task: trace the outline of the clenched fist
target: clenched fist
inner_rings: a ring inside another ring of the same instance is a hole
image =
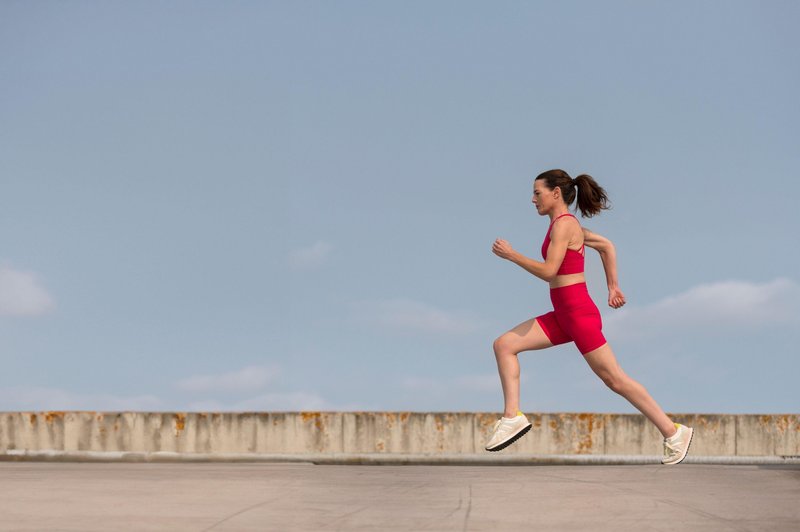
[[[616,288],[614,289],[610,289],[609,292],[608,304],[613,308],[617,309],[622,307],[626,302],[625,296],[620,289]]]
[[[501,239],[497,239],[494,243],[492,247],[492,252],[498,256],[505,259],[510,259],[515,252],[511,245],[505,240]]]

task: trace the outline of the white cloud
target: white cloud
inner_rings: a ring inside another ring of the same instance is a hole
[[[40,315],[52,311],[55,307],[54,300],[42,285],[37,274],[30,271],[13,270],[8,263],[2,263],[0,267],[0,315],[19,316],[31,316]]]
[[[190,402],[186,405],[177,400],[172,404],[167,404],[159,398],[153,395],[116,396],[109,394],[84,394],[56,388],[38,387],[9,387],[0,389],[0,411],[96,411],[100,412],[123,411],[141,411],[145,412],[164,411],[227,411],[232,412],[255,411],[307,411],[311,410],[342,411],[365,410],[364,405],[352,404],[334,404],[313,393],[299,392],[287,392],[267,393],[239,401],[227,403],[212,399]]]
[[[330,408],[329,403],[319,396],[313,393],[297,392],[289,392],[287,393],[267,393],[238,402],[234,405],[237,410],[321,410]]]
[[[664,298],[652,304],[638,307],[632,306],[608,313],[604,318],[604,332],[621,339],[638,339],[660,335],[693,335],[733,328],[752,330],[757,327],[776,325],[800,324],[800,285],[790,279],[780,278],[766,283],[755,283],[743,281],[726,281],[695,286],[682,293]]]
[[[502,388],[500,378],[498,373],[492,373],[488,374],[468,375],[459,375],[442,378],[437,378],[413,376],[408,376],[401,379],[400,384],[403,388],[423,392],[431,392],[446,395],[457,392],[502,392]],[[521,382],[527,382],[527,377],[523,372],[520,379]]]
[[[333,404],[316,393],[303,391],[274,391],[273,383],[283,372],[278,366],[250,366],[242,369],[218,375],[196,375],[178,382],[176,386],[181,390],[206,394],[202,399],[182,401],[180,410],[197,411],[263,411],[354,410],[363,409],[363,405],[349,404]],[[215,393],[234,393],[239,395],[240,399],[227,400],[209,396]],[[242,393],[253,394],[241,400]]]
[[[214,400],[197,401],[189,403],[188,411],[229,411],[242,412],[265,411],[343,411],[364,410],[363,405],[349,404],[333,404],[316,394],[299,391],[301,392],[280,392],[263,394],[240,401],[231,403],[226,403]]]
[[[0,411],[37,411],[56,410],[113,411],[144,411],[163,410],[162,402],[158,397],[151,395],[143,395],[126,397],[107,394],[90,394],[78,393],[56,388],[36,387],[10,387],[0,389]]]
[[[486,326],[485,322],[474,315],[463,311],[446,311],[421,302],[405,299],[393,299],[381,301],[361,301],[355,303],[355,318],[360,321],[392,329],[419,332],[454,334],[461,334],[474,332],[482,329]]]
[[[177,382],[177,388],[184,391],[205,393],[212,392],[248,392],[261,389],[281,373],[278,367],[250,366],[242,369],[217,375],[197,375],[188,377]]]
[[[333,245],[327,242],[319,241],[310,246],[293,250],[289,253],[288,260],[289,265],[294,269],[301,270],[315,269],[321,267],[325,262],[333,249]]]

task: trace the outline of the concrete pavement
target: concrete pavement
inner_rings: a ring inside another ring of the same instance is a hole
[[[610,466],[363,466],[257,463],[74,463],[0,462],[0,530],[116,531],[353,530],[438,530],[647,531],[779,531],[800,530],[800,465],[742,466],[683,464],[676,466],[646,465]]]

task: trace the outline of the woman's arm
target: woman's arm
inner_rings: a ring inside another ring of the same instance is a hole
[[[555,278],[558,267],[554,268],[550,267],[547,262],[540,262],[525,256],[515,251],[507,259],[545,281],[550,282]]]
[[[584,245],[597,250],[600,255],[604,267],[609,293],[609,306],[615,308],[619,308],[625,304],[625,296],[620,290],[617,276],[616,253],[613,243],[608,239],[596,233],[594,233],[584,227],[583,229],[584,239]]]
[[[555,278],[566,254],[569,241],[569,231],[565,224],[555,224],[550,233],[551,241],[547,251],[547,259],[543,262],[534,260],[515,251],[507,241],[498,238],[494,244],[492,250],[495,254],[512,262],[545,281],[550,282]]]
[[[584,241],[584,245],[597,250],[601,257],[606,275],[607,283],[609,290],[618,287],[617,271],[616,264],[616,254],[614,245],[610,240],[583,227]]]
[[[525,256],[515,251],[507,241],[502,239],[498,239],[493,243],[492,251],[500,257],[508,260],[518,265],[529,272],[545,281],[549,282],[555,275],[557,268],[554,270],[548,266],[546,262],[540,262]]]

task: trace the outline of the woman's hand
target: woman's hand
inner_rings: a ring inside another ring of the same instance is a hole
[[[608,305],[616,309],[621,308],[626,302],[625,296],[619,288],[609,289]]]
[[[494,253],[500,257],[509,260],[515,253],[515,252],[511,245],[505,240],[501,239],[497,239],[494,243],[492,249],[493,253]]]

